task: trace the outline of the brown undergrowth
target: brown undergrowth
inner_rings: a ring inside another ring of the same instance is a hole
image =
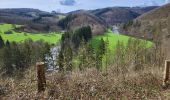
[[[19,79],[21,80],[8,78],[4,79],[1,79],[0,84],[0,93],[1,99],[6,100],[12,99],[13,100],[24,99],[22,100],[29,99],[48,99],[52,100],[56,99],[63,100],[75,100],[79,99],[86,100],[100,100],[98,99],[104,100],[108,99],[113,100],[140,100],[147,99],[156,100],[165,99],[161,85],[162,81],[162,69],[161,69],[157,67],[153,68],[149,68],[141,69],[143,70],[137,72],[135,71],[130,71],[122,73],[120,71],[119,73],[115,72],[115,67],[111,66],[113,67],[109,67],[107,71],[100,72],[94,68],[87,69],[83,71],[75,70],[71,72],[64,74],[55,72],[49,73],[46,74],[47,82],[46,91],[43,93],[37,93],[37,85],[36,78],[35,69],[33,68],[27,71],[24,79]]]

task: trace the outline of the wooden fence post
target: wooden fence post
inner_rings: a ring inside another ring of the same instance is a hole
[[[169,79],[169,74],[170,64],[170,60],[165,60],[165,67],[164,71],[163,75],[164,73],[163,80],[163,86],[165,86],[166,88],[167,84],[167,83]]]
[[[45,73],[45,67],[44,69],[45,65],[44,62],[37,62],[36,65],[37,71],[37,75],[38,81],[37,79],[38,85],[38,92],[42,92],[45,91],[46,82]]]

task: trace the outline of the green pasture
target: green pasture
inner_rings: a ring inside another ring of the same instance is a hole
[[[14,29],[14,27],[19,27],[19,25],[13,26],[15,25],[7,24],[4,24],[0,25],[0,34],[5,41],[7,40],[12,42],[13,41],[18,42],[22,42],[28,39],[32,39],[34,41],[42,40],[51,44],[55,44],[55,43],[59,42],[59,41],[61,37],[61,33],[54,32],[52,33],[31,33],[21,32],[21,33],[13,31],[12,29]],[[12,31],[12,34],[6,34],[4,33],[8,31]]]

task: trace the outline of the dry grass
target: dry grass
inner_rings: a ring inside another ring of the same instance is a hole
[[[35,69],[33,68],[26,72],[26,75],[24,79],[18,81],[17,79],[4,79],[0,81],[0,86],[5,88],[0,90],[1,95],[0,95],[3,100],[18,99],[46,99],[55,100],[53,99],[70,100],[82,99],[89,100],[97,100],[99,99],[104,100],[108,99],[115,100],[134,100],[147,99],[156,100],[165,99],[165,97],[162,91],[161,85],[162,81],[162,70],[157,67],[153,68],[147,68],[137,72],[133,71],[127,72],[123,74],[118,73],[120,74],[115,73],[115,67],[110,67],[107,72],[103,73],[98,71],[97,70],[92,68],[90,69],[86,69],[85,71],[81,72],[77,70],[75,70],[72,72],[65,74],[66,75],[59,73],[53,73],[47,74],[47,85],[46,90],[44,93],[38,94],[37,91],[37,87]]]

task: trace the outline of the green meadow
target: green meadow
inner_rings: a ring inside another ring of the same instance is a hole
[[[0,25],[0,34],[5,41],[7,41],[7,40],[11,42],[13,41],[16,42],[22,42],[28,39],[32,39],[34,41],[42,40],[51,44],[55,44],[55,43],[59,42],[59,41],[61,37],[61,33],[54,32],[52,33],[30,33],[22,32],[20,33],[13,31],[12,30],[14,26],[10,24],[4,24]],[[4,33],[8,31],[12,31],[12,34],[6,34]],[[16,27],[19,27],[19,25],[16,25]]]
[[[20,33],[13,31],[12,32],[14,25],[10,24],[1,24],[0,27],[0,34],[5,41],[7,40],[12,42],[13,41],[18,42],[22,42],[27,39],[32,39],[34,41],[42,40],[51,44],[54,44],[60,41],[62,33],[55,32],[51,33],[30,33],[22,32]],[[90,41],[95,50],[97,49],[95,48],[97,48],[99,44],[101,39],[103,38],[106,42],[107,39],[109,43],[109,49],[112,50],[114,49],[118,41],[123,42],[125,45],[128,42],[129,38],[133,38],[128,36],[118,34],[114,34],[111,30],[108,30],[105,34],[96,36],[93,36],[92,40]],[[149,47],[152,46],[153,43],[148,41],[143,40],[139,39],[142,41],[147,43],[145,44]],[[5,34],[5,32],[10,31],[11,29],[12,33],[13,34]],[[15,27],[20,27],[19,25],[15,25]]]
[[[130,38],[131,39],[136,39],[140,41],[140,43],[145,44],[142,46],[145,46],[147,48],[151,47],[153,44],[152,42],[140,39],[139,39],[132,37],[124,35],[118,34],[113,33],[111,30],[108,30],[105,34],[96,36],[92,38],[91,42],[92,46],[93,47],[95,51],[97,51],[101,40],[102,38],[103,40],[108,42],[108,51],[109,49],[108,54],[109,55],[114,55],[114,49],[115,49],[118,42],[119,40],[119,42],[123,42],[124,46],[126,46]],[[102,68],[104,71],[106,64],[106,58],[107,60],[106,54],[103,58],[103,62],[101,63],[103,63]],[[111,57],[113,56],[109,56]]]
[[[109,50],[114,50],[114,49],[116,46],[118,42],[119,40],[119,42],[123,42],[125,46],[128,42],[128,41],[130,38],[135,39],[135,38],[129,36],[118,34],[113,33],[111,30],[108,30],[105,34],[96,36],[92,38],[91,42],[93,47],[94,47],[95,51],[97,49],[99,44],[100,44],[100,40],[103,38],[106,42],[107,39],[108,43],[108,46]],[[140,41],[145,43],[146,45],[146,47],[150,47],[154,44],[152,42],[140,39],[139,38]]]

